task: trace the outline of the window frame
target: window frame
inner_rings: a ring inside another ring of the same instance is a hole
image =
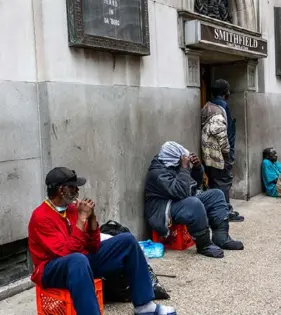
[[[148,4],[148,0],[141,0],[142,23],[143,43],[139,43],[117,39],[109,37],[98,36],[86,34],[84,30],[83,13],[82,0],[67,0],[67,12],[68,34],[69,47],[91,48],[96,50],[113,52],[116,53],[123,53],[144,56],[150,55],[150,46],[149,23]]]
[[[280,38],[281,30],[280,32],[281,22],[281,7],[278,7],[274,6],[274,33],[275,55],[275,74],[279,79],[281,76],[281,47]]]

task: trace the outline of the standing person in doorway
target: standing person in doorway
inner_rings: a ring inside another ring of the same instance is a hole
[[[244,221],[244,217],[239,215],[239,213],[235,211],[230,203],[229,195],[233,180],[232,169],[235,159],[235,136],[236,130],[235,125],[236,121],[232,119],[228,105],[227,100],[230,94],[230,88],[229,84],[226,80],[220,79],[215,81],[215,82],[211,89],[213,97],[212,102],[208,102],[203,108],[201,112],[202,133],[201,134],[201,144],[203,157],[203,161],[205,165],[205,171],[208,177],[208,182],[209,188],[214,189],[216,188],[222,190],[229,207],[229,221],[236,222],[240,222]]]

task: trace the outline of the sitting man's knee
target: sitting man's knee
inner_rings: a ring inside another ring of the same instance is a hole
[[[182,201],[188,209],[195,209],[200,212],[205,213],[205,209],[203,203],[196,197],[188,197]]]
[[[69,264],[79,264],[81,266],[89,265],[89,261],[87,257],[86,256],[86,255],[79,253],[75,253],[71,254],[67,256],[66,256],[68,260]]]
[[[188,225],[188,226],[190,233],[194,233],[203,230],[208,227],[207,213],[203,204],[197,197],[190,197],[181,201],[181,209],[175,214],[174,219],[182,224],[184,224]]]
[[[202,202],[196,197],[189,197],[183,200],[182,199],[183,206],[183,210],[186,210],[184,209],[191,211],[195,219],[206,215],[206,211],[204,206]],[[184,211],[180,211],[180,215],[186,216],[186,212]]]
[[[67,273],[68,279],[71,279],[71,285],[79,285],[85,281],[85,279],[89,279],[89,278],[93,279],[94,276],[92,271],[88,257],[86,255],[79,253],[74,253],[64,257],[68,259],[67,264]]]
[[[225,196],[222,190],[218,189],[210,189],[209,192],[210,192],[217,198],[224,199],[225,201]]]
[[[183,199],[181,202],[187,206],[188,207],[192,206],[190,205],[196,206],[200,206],[202,204],[200,200],[198,198],[194,197],[190,197]]]
[[[136,239],[135,238],[132,233],[126,232],[128,233],[122,233],[116,236],[116,237],[120,243],[126,244],[128,245],[137,243]]]

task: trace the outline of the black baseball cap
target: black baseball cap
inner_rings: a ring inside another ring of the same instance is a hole
[[[86,179],[85,178],[77,177],[77,176],[76,172],[65,167],[56,167],[49,172],[46,177],[45,184],[46,184],[48,188],[55,188],[61,186],[81,186],[85,185],[86,181]]]

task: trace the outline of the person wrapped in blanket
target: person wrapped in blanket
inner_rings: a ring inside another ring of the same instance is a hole
[[[166,142],[152,161],[148,171],[145,187],[145,217],[151,228],[163,236],[168,236],[170,223],[187,225],[189,232],[195,241],[198,253],[209,257],[220,258],[224,257],[223,249],[230,250],[244,250],[242,242],[233,240],[229,235],[228,206],[222,191],[218,189],[211,189],[205,192],[198,190],[202,184],[204,169],[198,157],[193,153],[191,153],[181,145],[175,142]],[[210,226],[212,230],[212,240],[210,239]]]
[[[280,197],[281,195],[281,176],[280,178],[281,170],[281,164],[278,160],[278,156],[276,150],[272,147],[264,149],[263,153],[262,172],[262,180],[265,191],[268,196],[275,197]]]
[[[44,288],[66,289],[70,292],[77,315],[101,315],[95,291],[93,278],[102,278],[119,270],[123,270],[131,289],[131,298],[134,305],[134,314],[141,315],[176,315],[175,308],[153,303],[154,293],[146,259],[137,241],[131,233],[120,234],[101,243],[100,230],[95,213],[95,203],[90,199],[78,200],[79,192],[78,187],[86,184],[86,179],[77,177],[76,172],[64,167],[56,167],[46,175],[47,198],[38,208],[33,211],[28,228],[28,237],[30,254],[35,268],[32,277],[33,281]]]

